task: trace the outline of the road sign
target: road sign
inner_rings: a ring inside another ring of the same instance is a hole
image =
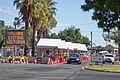
[[[92,65],[103,65],[103,60],[104,60],[102,55],[95,55],[93,56],[92,57]]]
[[[5,35],[5,44],[8,45],[24,45],[25,43],[26,35],[26,31],[24,30],[6,30]]]

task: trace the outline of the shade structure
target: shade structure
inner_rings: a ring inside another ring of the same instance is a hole
[[[76,49],[82,51],[87,51],[87,48],[85,44],[76,43],[68,42],[64,41],[66,40],[56,39],[51,39],[45,38],[41,38],[38,43],[37,46],[37,48],[52,48],[65,49],[73,50]]]
[[[45,38],[41,38],[37,45],[38,48],[56,48],[63,49],[67,49],[66,45],[64,40],[58,39],[51,39]]]

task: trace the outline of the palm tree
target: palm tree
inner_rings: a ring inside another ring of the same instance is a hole
[[[33,1],[34,5],[34,11],[31,13],[33,14],[32,17],[32,21],[31,25],[33,28],[33,37],[32,44],[33,42],[32,47],[32,55],[33,57],[35,50],[34,52],[35,48],[35,30],[39,31],[38,32],[38,36],[39,34],[40,36],[38,40],[40,39],[42,33],[42,35],[45,36],[47,35],[43,35],[45,33],[46,34],[45,31],[46,33],[51,23],[52,26],[54,21],[55,22],[56,21],[54,17],[53,18],[53,13],[55,13],[55,9],[57,8],[52,7],[54,3],[55,5],[55,2],[50,1],[52,0],[48,0],[44,1],[46,0],[40,0],[42,1],[37,1],[39,2],[35,1],[37,2]]]
[[[32,26],[33,28],[33,40],[32,44],[33,42],[32,47],[32,56],[34,56],[35,42],[35,31],[37,30],[38,32],[42,31],[40,32],[47,31],[49,27],[49,26],[53,25],[53,22],[57,22],[56,21],[53,15],[55,13],[55,9],[57,9],[52,6],[56,4],[54,1],[50,0],[15,0],[14,3],[15,6],[16,4],[16,8],[20,9],[20,14],[22,18],[25,23],[25,28],[27,31],[30,23],[31,28]]]
[[[15,17],[14,20],[13,24],[15,27],[16,30],[16,27],[20,27],[21,23],[20,19],[18,18],[20,17]]]
[[[19,9],[19,12],[20,16],[25,23],[26,36],[28,35],[27,32],[29,27],[31,16],[31,9],[32,11],[31,7],[32,9],[31,2],[33,0],[14,0],[13,5],[16,5],[16,9]],[[27,38],[29,37],[26,37],[25,41],[25,46],[24,55],[27,55],[27,51],[26,53],[28,43],[28,39]]]
[[[54,16],[55,14],[56,16],[56,11],[55,13],[56,9],[54,6],[56,3],[57,5],[57,3],[51,0],[46,0],[45,2],[44,0],[43,8],[44,16],[41,21],[41,26],[39,26],[38,31],[37,35],[38,33],[37,37],[39,41],[40,37],[42,37],[46,38],[47,36],[48,29],[51,29],[56,26],[57,22]]]

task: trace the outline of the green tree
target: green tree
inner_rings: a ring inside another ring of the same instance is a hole
[[[51,0],[47,0],[43,2],[43,7],[44,9],[43,10],[44,14],[42,15],[44,15],[41,20],[41,26],[39,26],[38,31],[37,35],[38,33],[37,37],[39,41],[40,37],[44,37],[45,39],[47,36],[47,34],[49,30],[50,29],[54,28],[56,26],[57,22],[55,18],[56,12],[54,12],[58,9],[55,8],[55,4],[57,4],[57,3]],[[39,10],[39,12],[40,12],[40,11]]]
[[[5,21],[0,20],[0,48],[4,45],[5,39],[5,31],[9,29],[13,29],[13,27],[11,26],[6,26],[4,22]]]
[[[34,55],[35,43],[35,34],[36,30],[37,30],[39,34],[38,35],[42,34],[40,33],[42,32],[46,32],[51,24],[56,21],[54,17],[54,13],[55,9],[53,6],[55,3],[54,1],[50,0],[45,0],[47,1],[43,0],[14,0],[14,5],[16,5],[16,6],[20,11],[20,15],[21,15],[23,20],[25,23],[25,29],[28,30],[28,26],[30,25],[33,29],[32,33],[33,32],[32,36],[33,34],[33,38],[32,43],[33,43],[32,48],[32,54],[33,52],[32,56]]]
[[[59,38],[63,39],[69,42],[70,40],[70,42],[79,43],[81,42],[81,33],[78,31],[80,31],[79,27],[77,30],[74,26],[71,26],[71,27],[67,29],[67,28],[62,31],[59,32],[61,33],[58,33]]]
[[[59,32],[57,37],[56,33],[55,35],[54,33],[52,34],[51,35],[52,38],[59,38],[64,40],[68,42],[78,43],[82,43],[87,45],[87,47],[90,43],[90,40],[88,38],[81,35],[79,27],[78,29],[73,26],[69,27],[71,28],[67,28],[62,31]]]
[[[46,36],[49,38],[58,39],[59,38],[57,34],[56,33],[52,33]]]
[[[21,18],[25,23],[25,30],[28,31],[29,25],[31,21],[30,18],[31,20],[31,14],[32,16],[31,11],[32,9],[30,8],[33,8],[31,4],[32,0],[14,0],[13,5],[16,6],[16,9],[19,9],[19,14]],[[25,55],[27,55],[27,52],[25,51],[27,49],[28,41],[28,37],[26,37],[25,44],[25,48],[24,52],[25,50],[24,54]],[[28,36],[28,33],[25,34]]]
[[[86,44],[86,46],[90,45],[90,41],[89,38],[88,38],[84,36],[82,36],[81,42],[82,44]]]
[[[120,0],[85,0],[85,4],[84,4],[80,7],[84,10],[82,11],[86,11],[93,10],[93,14],[92,19],[97,21],[98,27],[103,29],[104,32],[108,32],[108,34],[109,34],[111,30],[117,29],[120,30]],[[119,51],[119,59],[120,57],[120,43],[118,43]],[[118,35],[120,34],[119,32]]]
[[[15,26],[15,30],[17,27],[21,27],[21,19],[20,21],[19,17],[15,17],[14,20],[13,25]]]

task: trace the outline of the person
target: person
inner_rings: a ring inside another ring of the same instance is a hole
[[[24,56],[27,56],[29,52],[29,48],[27,44],[24,49]]]
[[[64,58],[68,57],[67,56],[67,54],[65,50],[64,52],[63,55],[64,53]]]
[[[20,56],[20,52],[19,49],[17,49],[16,54],[18,56]]]

